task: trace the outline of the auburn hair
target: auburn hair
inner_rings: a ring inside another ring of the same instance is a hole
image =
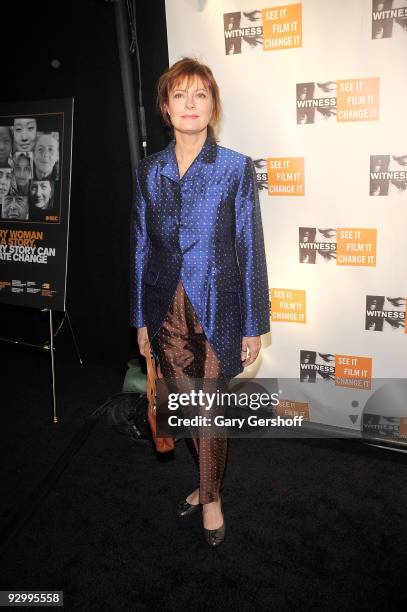
[[[185,57],[172,65],[166,72],[162,74],[157,83],[157,91],[156,106],[165,126],[170,128],[173,135],[173,127],[168,114],[165,108],[169,103],[169,96],[172,90],[182,83],[185,78],[187,79],[187,87],[190,86],[197,76],[200,78],[204,85],[211,94],[213,103],[212,116],[207,128],[208,137],[217,142],[216,131],[221,118],[222,108],[219,88],[210,68],[195,58]]]

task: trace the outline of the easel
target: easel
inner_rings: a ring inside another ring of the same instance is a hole
[[[73,329],[67,309],[54,335],[53,318],[53,310],[45,307],[39,310],[43,313],[49,312],[49,339],[42,344],[34,344],[22,341],[4,338],[0,338],[0,342],[10,343],[16,345],[26,346],[50,352],[51,379],[53,408],[53,422],[58,423],[56,396],[56,387],[55,364],[54,349],[55,351],[54,340],[55,338],[64,325],[65,320],[67,320],[76,353],[80,364],[83,365],[83,361],[80,354],[79,349]]]

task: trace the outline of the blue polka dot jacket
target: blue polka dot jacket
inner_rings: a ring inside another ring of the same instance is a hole
[[[164,149],[141,160],[135,170],[135,200],[132,209],[131,232],[131,327],[146,327],[151,341],[163,322],[180,279],[208,340],[219,358],[224,377],[231,378],[244,370],[241,361],[241,344],[243,336],[258,336],[270,330],[267,266],[255,167],[251,158],[233,150],[219,145],[208,136],[200,152],[181,179],[175,153],[175,139]]]

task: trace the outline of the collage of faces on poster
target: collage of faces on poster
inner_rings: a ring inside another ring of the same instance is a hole
[[[60,223],[60,154],[62,127],[62,115],[55,115],[29,115],[10,117],[0,117],[0,193],[1,221],[45,223]]]

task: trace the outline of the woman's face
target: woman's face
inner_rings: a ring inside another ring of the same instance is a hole
[[[12,220],[28,220],[28,198],[23,196],[15,195],[8,195],[3,198],[2,214],[2,218]]]
[[[35,119],[31,118],[16,118],[14,121],[13,134],[14,132],[14,146],[16,151],[32,151],[34,148],[35,141],[37,134],[37,124]]]
[[[30,188],[30,194],[36,208],[43,209],[47,208],[50,200],[51,194],[51,185],[49,181],[32,181]]]
[[[31,165],[29,160],[24,156],[20,155],[17,159],[14,166],[14,173],[16,182],[19,187],[23,187],[27,185],[32,176]]]
[[[170,119],[175,131],[190,134],[199,133],[207,127],[212,117],[213,105],[213,100],[211,94],[200,79],[197,76],[188,87],[186,77],[182,83],[177,84],[170,93],[167,110],[170,114]]]
[[[37,169],[45,175],[50,175],[58,158],[58,142],[52,135],[44,134],[39,137],[35,145],[34,154],[34,161]]]
[[[9,128],[0,125],[0,167],[6,166],[11,152],[12,141]]]
[[[8,194],[10,189],[11,183],[11,169],[9,168],[0,168],[0,196],[4,196]]]

